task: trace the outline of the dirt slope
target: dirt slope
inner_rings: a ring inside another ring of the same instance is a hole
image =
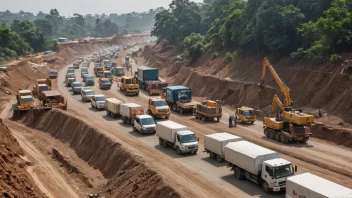
[[[11,135],[11,131],[4,125],[0,118],[0,138],[1,144],[0,151],[1,155],[0,162],[0,187],[1,197],[46,197],[34,184],[34,183],[31,179],[27,174],[25,167],[27,166],[25,161],[19,156],[24,154],[23,153],[16,139]]]
[[[169,83],[175,85],[184,85],[190,87],[195,96],[221,100],[225,104],[234,107],[245,105],[253,107],[262,111],[261,115],[268,114],[274,93],[282,98],[282,94],[269,71],[265,80],[265,89],[260,92],[257,83],[259,82],[262,68],[262,58],[254,57],[239,58],[228,64],[224,64],[222,56],[213,60],[209,51],[194,62],[189,60],[181,62],[176,62],[172,59],[180,53],[177,47],[168,45],[165,41],[155,46],[146,46],[142,54],[143,57],[150,66],[157,67],[160,71],[160,75],[167,78]],[[318,109],[322,109],[325,115],[330,117],[321,121],[319,118],[315,119],[324,123],[327,127],[320,125],[316,127],[314,136],[326,140],[331,141],[337,144],[351,147],[352,132],[347,128],[351,128],[352,118],[351,114],[352,110],[352,78],[346,73],[341,74],[338,69],[332,69],[331,65],[316,67],[306,65],[302,66],[298,63],[293,64],[286,59],[278,61],[270,61],[281,77],[291,89],[295,108],[303,108],[308,112],[317,116]],[[342,122],[345,126],[336,125]],[[328,119],[333,115],[335,119]]]

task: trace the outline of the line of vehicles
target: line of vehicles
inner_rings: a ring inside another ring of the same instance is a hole
[[[184,86],[170,86],[159,80],[158,69],[143,66],[138,68],[133,77],[127,77],[124,73],[112,74],[117,77],[117,86],[124,95],[138,95],[141,88],[151,95],[160,95],[160,98],[149,98],[146,111],[140,104],[132,103],[125,103],[115,98],[107,98],[102,94],[96,94],[93,90],[74,80],[70,81],[70,78],[75,78],[74,74],[75,68],[68,68],[65,82],[71,87],[74,93],[81,93],[82,101],[90,102],[92,108],[99,110],[105,110],[107,115],[113,118],[120,118],[124,124],[131,125],[133,131],[143,134],[155,134],[158,139],[160,146],[173,148],[179,154],[189,153],[194,155],[199,149],[199,139],[188,127],[169,120],[172,111],[182,113],[192,112],[194,116],[204,122],[209,121],[219,122],[223,115],[221,101],[206,100],[202,102],[192,101],[192,90]],[[211,158],[221,163],[225,162],[238,180],[246,179],[260,185],[266,193],[281,191],[286,191],[286,198],[309,198],[332,197],[352,197],[352,190],[309,173],[295,175],[298,166],[293,166],[291,162],[280,157],[278,153],[247,141],[240,137],[226,132],[222,132],[204,136],[204,152],[208,153]],[[264,59],[261,83],[258,85],[263,89],[266,68],[270,70],[285,96],[285,104],[282,104],[276,95],[273,100],[273,106],[270,116],[264,118],[264,134],[270,138],[286,143],[291,141],[306,142],[311,134],[307,132],[302,132],[299,128],[308,128],[314,124],[314,119],[310,116],[292,108],[292,101],[289,89],[279,77],[268,61]],[[88,73],[89,63],[85,64],[90,60],[94,61],[95,68],[102,68],[101,73],[97,71],[96,76],[100,77],[99,82],[99,87],[104,88],[102,80],[110,81],[110,87],[114,80],[105,76],[105,72],[110,72],[118,67],[108,67],[110,60],[104,59],[98,59],[94,54],[87,62],[80,58],[78,68],[82,65],[81,72],[85,85],[89,86],[94,85],[94,77]],[[246,106],[235,109],[239,122],[252,124],[256,121],[255,110]],[[19,98],[27,99],[26,90],[18,93]],[[92,77],[93,84],[88,81]],[[40,89],[39,82],[36,90]],[[39,90],[40,95],[45,91]],[[47,86],[52,87],[48,81]],[[159,121],[156,119],[165,119]]]

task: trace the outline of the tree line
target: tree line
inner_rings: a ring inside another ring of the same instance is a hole
[[[217,57],[219,52],[226,52],[225,61],[231,61],[240,53],[263,55],[271,54],[275,56],[290,56],[297,59],[312,62],[322,61],[327,59],[338,62],[342,60],[340,53],[350,51],[352,40],[352,0],[247,0],[206,0],[201,4],[197,4],[188,0],[173,0],[168,9],[160,12],[156,16],[152,35],[157,37],[159,41],[166,39],[174,43],[180,43],[184,45],[186,55],[196,58],[208,50],[214,51],[212,56]]]

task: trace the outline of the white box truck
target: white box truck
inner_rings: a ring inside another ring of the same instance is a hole
[[[114,118],[116,117],[120,117],[121,115],[120,110],[120,106],[122,103],[123,102],[115,98],[109,98],[105,100],[105,108],[107,115],[109,115]]]
[[[132,124],[136,117],[136,115],[145,115],[143,107],[141,105],[133,103],[127,103],[125,104],[120,104],[120,111],[122,120],[124,124]]]
[[[304,173],[288,178],[287,181],[286,198],[352,198],[352,190],[325,179],[317,176],[310,173]]]
[[[224,132],[222,133],[217,133],[204,136],[204,148],[207,153],[209,153],[210,157],[210,158],[215,159],[220,163],[223,162],[224,158],[224,149],[227,144],[231,142],[234,142],[243,140],[241,137],[233,135],[229,133]]]
[[[224,150],[225,152],[225,159],[228,163],[232,171],[234,169],[235,177],[240,180],[245,178],[259,184],[263,187],[264,192],[269,193],[272,191],[282,191],[286,189],[286,178],[290,177],[297,171],[297,167],[293,168],[292,164],[288,161],[279,157],[278,153],[252,143],[245,141],[240,141],[236,142],[231,142],[226,145]]]
[[[188,127],[179,124],[172,121],[163,121],[161,122],[157,122],[156,127],[156,135],[158,136],[159,140],[159,144],[165,147],[165,148],[169,146],[175,149],[177,149],[176,150],[178,154],[185,153],[197,153],[198,149],[198,142],[199,140],[192,131],[189,131]]]

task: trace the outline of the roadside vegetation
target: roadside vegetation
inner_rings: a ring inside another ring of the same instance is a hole
[[[339,63],[342,59],[339,53],[351,51],[352,35],[352,0],[299,0],[295,1],[279,0],[206,0],[201,4],[197,4],[188,0],[173,0],[168,9],[157,14],[152,35],[157,37],[159,41],[165,39],[175,44],[183,44],[187,55],[193,58],[198,57],[207,50],[218,51],[226,54],[225,61],[233,60],[238,52],[260,55],[271,54],[278,57],[287,56],[309,62],[328,60]]]

